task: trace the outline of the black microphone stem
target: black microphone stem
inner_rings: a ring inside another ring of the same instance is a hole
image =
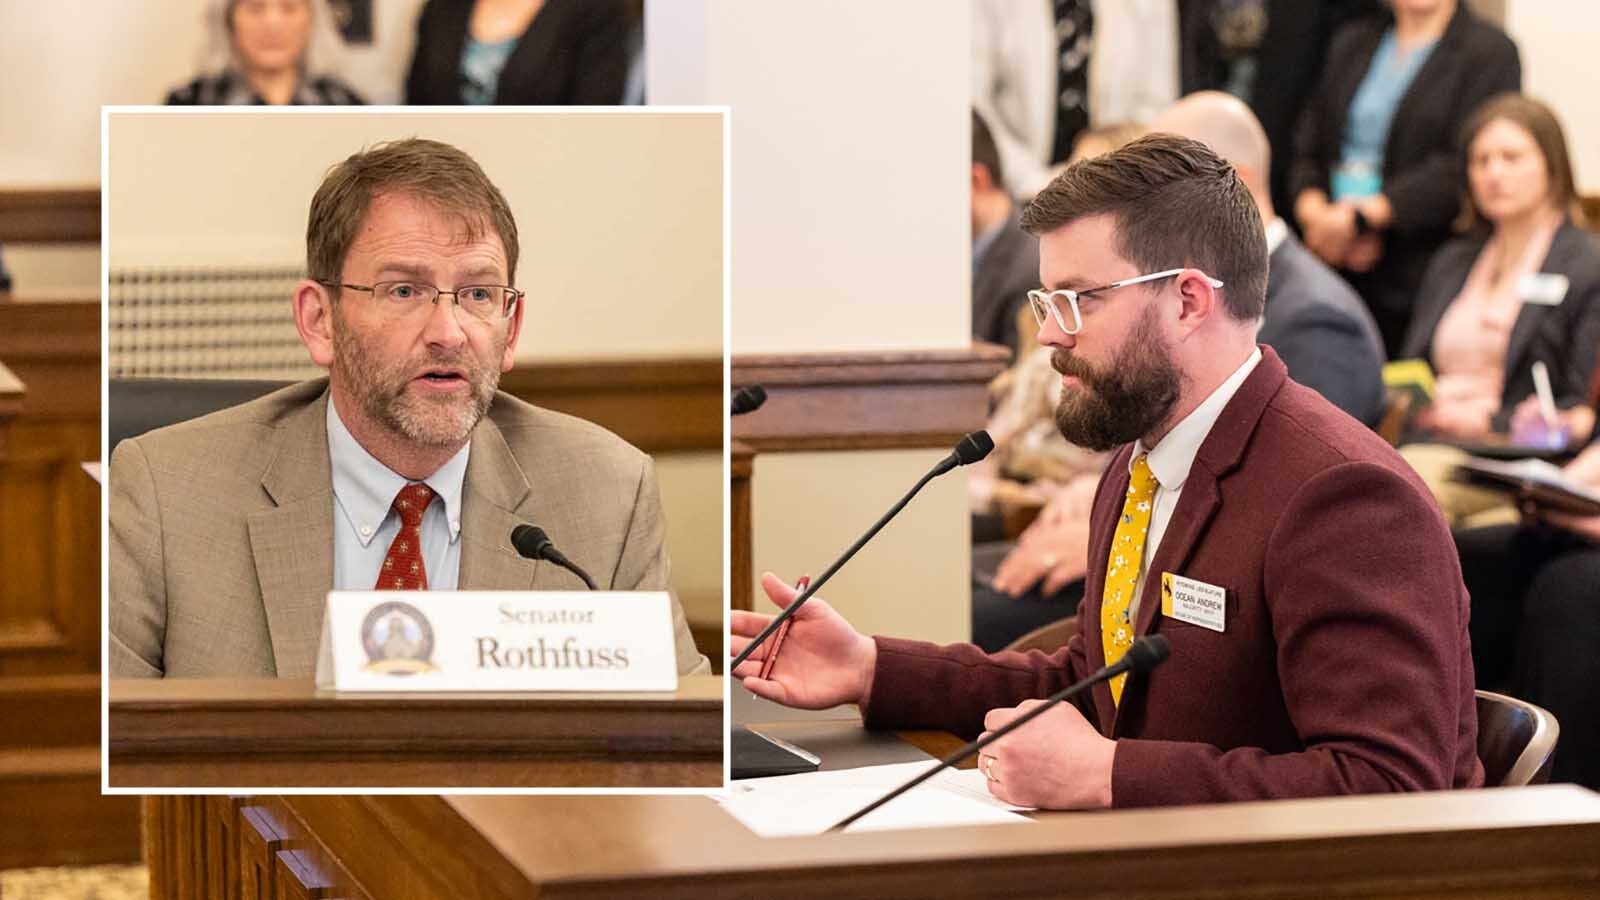
[[[727,669],[730,674],[785,621],[790,617],[901,510],[905,507],[928,482],[954,467],[954,462],[947,460],[940,463],[927,473],[887,512],[864,534],[769,623],[733,661]]]

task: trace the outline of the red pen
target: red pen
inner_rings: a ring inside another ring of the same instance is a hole
[[[763,679],[769,679],[784,640],[793,622],[792,616],[782,623],[769,641],[769,649],[764,659],[758,676]],[[809,587],[810,581],[809,576],[800,576],[795,585],[796,595],[802,594]]]

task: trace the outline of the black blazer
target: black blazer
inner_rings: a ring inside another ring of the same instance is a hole
[[[624,4],[615,0],[546,0],[512,51],[499,78],[494,103],[501,105],[611,105],[620,101],[628,69],[627,40],[631,24]],[[417,105],[456,105],[461,103],[461,60],[474,0],[428,0],[418,18],[418,38],[406,85],[406,103]]]
[[[1570,283],[1563,301],[1556,307],[1524,302],[1512,328],[1507,349],[1501,408],[1493,423],[1495,430],[1506,430],[1512,408],[1534,392],[1531,364],[1541,359],[1548,367],[1557,407],[1566,408],[1585,402],[1600,346],[1600,248],[1592,236],[1567,220],[1556,233],[1539,272],[1565,275]],[[1431,350],[1434,334],[1449,305],[1460,292],[1488,237],[1486,233],[1452,240],[1439,251],[1428,269],[1417,299],[1416,310],[1402,350],[1406,358],[1425,358],[1432,364]]]
[[[1039,287],[1039,252],[1038,239],[1021,228],[1019,210],[1014,211],[973,269],[972,288],[972,332],[977,339],[1009,347],[1015,355],[1019,341],[1017,321],[1028,291]]]
[[[1465,121],[1482,102],[1497,93],[1520,90],[1521,72],[1517,48],[1501,30],[1475,17],[1464,0],[1397,107],[1388,136],[1383,167],[1383,190],[1394,210],[1393,221],[1385,233],[1383,258],[1373,272],[1351,279],[1381,322],[1398,320],[1400,331],[1409,317],[1415,291],[1434,252],[1448,238],[1450,225],[1457,215],[1466,183],[1460,133]],[[1387,29],[1393,25],[1392,15],[1384,13],[1355,20],[1338,31],[1329,50],[1321,82],[1300,118],[1290,179],[1292,197],[1311,187],[1329,191],[1330,172],[1340,159],[1340,144],[1348,109]]]
[[[1378,0],[1264,0],[1266,23],[1255,57],[1256,72],[1249,102],[1263,128],[1274,151],[1271,162],[1270,187],[1274,204],[1280,211],[1292,209],[1292,197],[1287,193],[1295,125],[1309,95],[1318,87],[1329,42],[1338,28],[1355,17],[1375,13],[1380,7]],[[1225,88],[1229,67],[1218,38],[1215,21],[1217,0],[1179,0],[1179,58],[1181,94]]]

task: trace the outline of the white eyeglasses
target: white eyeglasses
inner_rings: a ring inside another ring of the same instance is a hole
[[[1082,320],[1078,302],[1080,298],[1132,285],[1176,276],[1188,270],[1180,268],[1143,275],[1080,291],[1061,289],[1051,291],[1033,290],[1027,293],[1030,306],[1039,326],[1043,327],[1047,315],[1053,317],[1059,328],[1067,335],[1076,335],[1082,329]],[[1223,288],[1223,282],[1202,273],[1200,273],[1213,288]]]

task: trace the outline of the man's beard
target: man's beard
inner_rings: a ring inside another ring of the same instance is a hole
[[[352,333],[336,310],[333,325],[334,354],[333,369],[365,416],[386,431],[422,447],[447,447],[462,443],[491,406],[500,375],[497,368],[482,365],[467,347],[448,353],[430,353],[418,359],[403,360],[388,364],[380,363],[365,344]],[[433,367],[460,368],[469,387],[467,395],[421,395],[408,389],[413,377]]]
[[[1180,394],[1182,377],[1156,327],[1154,307],[1147,309],[1110,364],[1102,371],[1058,348],[1052,356],[1052,365],[1060,374],[1076,376],[1080,385],[1064,389],[1055,414],[1057,427],[1068,442],[1095,451],[1108,451],[1150,433],[1168,417]]]

